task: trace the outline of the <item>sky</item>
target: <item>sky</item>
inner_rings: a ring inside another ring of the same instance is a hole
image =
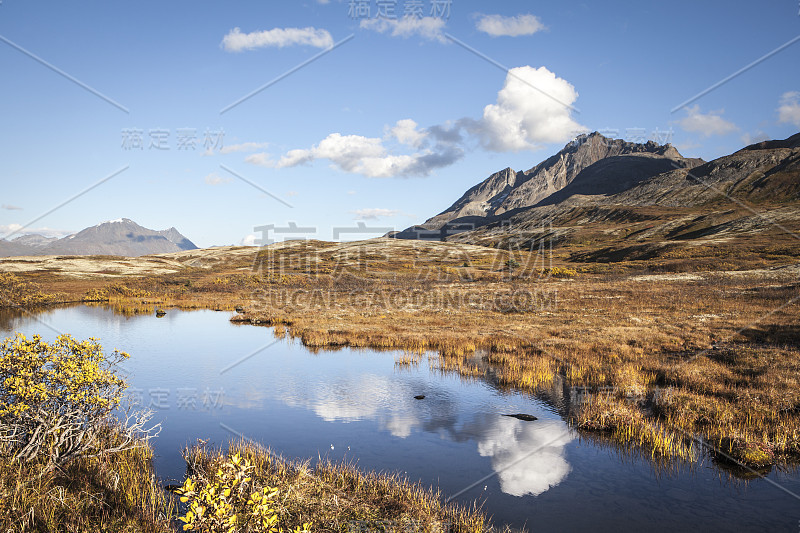
[[[0,0],[0,238],[34,232],[60,237],[102,222],[125,217],[156,231],[174,226],[199,246],[264,243],[289,237],[346,240],[371,237],[419,223],[449,207],[465,190],[505,167],[525,171],[555,153],[578,134],[594,131],[631,141],[671,142],[683,155],[711,160],[767,138],[786,138],[800,130],[800,6],[797,0],[761,2],[590,2],[419,0],[278,0],[254,2],[44,2],[33,0]]]

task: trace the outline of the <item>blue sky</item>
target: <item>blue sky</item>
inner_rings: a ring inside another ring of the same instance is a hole
[[[675,112],[677,106],[800,35],[800,6],[796,0],[759,3],[701,2],[639,3],[485,2],[425,0],[218,2],[51,2],[4,0],[0,4],[0,118],[1,236],[14,230],[64,235],[103,221],[126,217],[154,230],[174,226],[200,246],[253,242],[256,225],[315,227],[313,237],[331,240],[335,228],[372,227],[401,229],[443,211],[469,187],[502,168],[528,169],[563,147],[578,132],[595,130],[630,140],[669,139],[684,155],[712,159],[764,138],[784,138],[800,130],[800,39]],[[228,106],[293,69],[292,73],[235,106]]]

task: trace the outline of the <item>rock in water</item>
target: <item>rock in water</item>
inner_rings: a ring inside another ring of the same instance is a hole
[[[425,398],[425,395],[417,395],[413,397],[415,398],[413,399],[420,400],[421,400]]]
[[[533,421],[538,420],[538,418],[532,415],[522,413],[519,413],[515,414],[505,414],[501,416],[504,416],[516,418],[520,420],[527,421]]]
[[[165,311],[161,309],[157,309],[155,313],[157,318],[160,318],[166,315],[166,311]]]

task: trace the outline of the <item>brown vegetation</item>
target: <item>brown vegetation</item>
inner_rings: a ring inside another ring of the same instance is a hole
[[[800,245],[786,241],[764,245],[738,242],[662,248],[638,260],[622,254],[622,262],[574,262],[576,248],[523,252],[456,244],[382,239],[342,244],[311,241],[280,243],[266,249],[217,249],[204,260],[202,251],[170,255],[171,261],[186,260],[186,266],[177,272],[145,277],[117,277],[110,283],[53,274],[23,274],[52,290],[96,300],[100,292],[121,312],[153,312],[155,306],[231,310],[243,306],[233,321],[274,326],[277,334],[294,336],[313,349],[347,346],[402,350],[410,354],[437,351],[439,368],[497,381],[500,386],[534,391],[550,386],[557,376],[569,387],[609,391],[566,413],[577,427],[605,433],[654,455],[689,458],[698,452],[697,436],[714,445],[718,455],[753,465],[800,456],[800,339],[796,308],[800,297],[796,263],[800,255]],[[413,364],[410,355],[399,363]]]
[[[231,444],[226,453],[201,446],[186,450],[185,454],[192,476],[188,483],[194,494],[227,492],[232,503],[219,515],[232,517],[239,506],[234,498],[237,483],[224,479],[225,467],[238,467],[247,477],[240,481],[249,487],[245,494],[270,495],[266,514],[276,520],[273,527],[286,531],[300,531],[407,530],[436,532],[477,533],[489,531],[484,515],[475,508],[467,509],[454,504],[445,505],[441,494],[424,488],[400,476],[361,472],[354,465],[323,462],[312,467],[306,462],[288,461],[253,443],[242,441]],[[267,527],[257,527],[252,531],[278,531]],[[246,520],[247,513],[239,512],[237,522]],[[255,503],[250,500],[247,510]]]

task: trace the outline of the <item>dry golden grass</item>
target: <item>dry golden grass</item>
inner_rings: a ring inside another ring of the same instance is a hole
[[[346,346],[399,350],[408,354],[437,353],[431,364],[440,369],[497,381],[499,386],[534,391],[551,385],[557,376],[567,386],[612,392],[566,414],[576,426],[602,432],[655,454],[689,458],[693,436],[702,437],[725,452],[750,464],[760,449],[776,462],[800,457],[800,324],[797,318],[800,293],[797,268],[775,268],[798,256],[796,248],[761,250],[758,246],[725,248],[719,244],[698,247],[698,258],[687,248],[665,248],[662,257],[605,264],[564,262],[575,254],[574,248],[556,253],[553,262],[534,254],[454,244],[380,240],[343,244],[311,242],[282,243],[261,251],[214,252],[213,260],[200,267],[203,251],[193,251],[190,265],[175,273],[113,280],[118,289],[108,302],[121,312],[152,312],[156,306],[229,310],[242,306],[232,321],[274,326],[276,335],[296,338],[312,349]],[[61,291],[74,299],[112,284],[54,274],[22,274],[53,292]],[[706,256],[729,263],[734,271],[720,271],[703,261]],[[409,354],[398,361],[400,365],[415,364],[416,359]]]
[[[400,476],[362,472],[353,465],[323,462],[311,467],[308,462],[288,461],[255,444],[242,441],[231,444],[226,453],[201,446],[186,450],[185,455],[192,472],[212,474],[227,457],[237,453],[254,467],[248,475],[253,477],[254,485],[274,487],[279,493],[273,506],[282,524],[292,527],[311,522],[314,532],[348,532],[362,526],[371,530],[385,530],[411,528],[416,531],[467,533],[478,533],[491,531],[485,516],[475,508],[468,509],[454,504],[443,504],[443,497],[438,491],[427,489]]]
[[[45,472],[42,464],[11,461],[6,453],[0,453],[0,530],[10,533],[35,532],[70,532],[115,531],[158,533],[171,530],[170,523],[175,511],[172,500],[163,490],[154,475],[151,448],[145,443],[142,447],[110,455],[73,461],[63,471]]]

